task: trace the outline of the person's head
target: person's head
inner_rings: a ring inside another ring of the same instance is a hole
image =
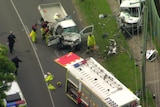
[[[10,30],[10,34],[13,34],[12,30],[11,32]]]
[[[36,32],[36,29],[33,29],[34,32]]]

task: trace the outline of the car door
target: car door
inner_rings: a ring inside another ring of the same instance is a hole
[[[94,27],[94,25],[90,25],[88,26],[87,26],[80,31],[80,35],[84,37],[85,36],[86,37],[91,33],[93,33]]]

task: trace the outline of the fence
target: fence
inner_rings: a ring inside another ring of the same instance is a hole
[[[158,12],[156,8],[155,1],[153,0],[148,0],[148,7],[147,5],[149,14],[148,17],[149,15],[149,24],[148,22],[149,26],[150,34],[152,38],[154,43],[155,43],[157,50],[160,51],[160,18],[158,14]]]

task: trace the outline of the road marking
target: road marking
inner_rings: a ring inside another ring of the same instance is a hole
[[[41,72],[43,75],[44,77],[44,73],[45,74],[41,63],[37,53],[36,50],[37,49],[35,45],[34,47],[35,43],[33,46],[33,44],[29,36],[29,32],[30,33],[28,28],[24,23],[15,5],[13,1],[14,0],[10,0],[11,3],[20,21],[25,31],[30,43],[32,47],[36,57],[41,70]],[[55,105],[52,97],[51,92],[48,88],[48,84],[45,82],[47,87],[51,102],[53,107],[55,107]]]

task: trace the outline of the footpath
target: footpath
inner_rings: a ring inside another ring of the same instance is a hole
[[[146,86],[146,90],[148,90],[153,94],[151,95],[155,95],[155,100],[154,98],[156,106],[156,107],[160,107],[160,90],[159,92],[160,88],[160,60],[158,57],[156,60],[152,62],[146,61],[146,73],[145,71],[146,77],[145,75],[146,82],[145,80]],[[135,60],[135,62],[138,66],[141,72],[142,64],[142,53],[141,53],[143,49],[142,35],[140,35],[142,34],[133,36],[129,39],[128,40],[128,44],[132,53],[133,57]],[[115,16],[117,16],[119,13],[119,5],[118,0],[107,0],[107,1],[110,5],[112,11]],[[152,40],[149,35],[147,39],[147,50],[150,49],[155,49],[155,47],[152,42]],[[148,103],[148,107],[150,107],[149,105]]]

